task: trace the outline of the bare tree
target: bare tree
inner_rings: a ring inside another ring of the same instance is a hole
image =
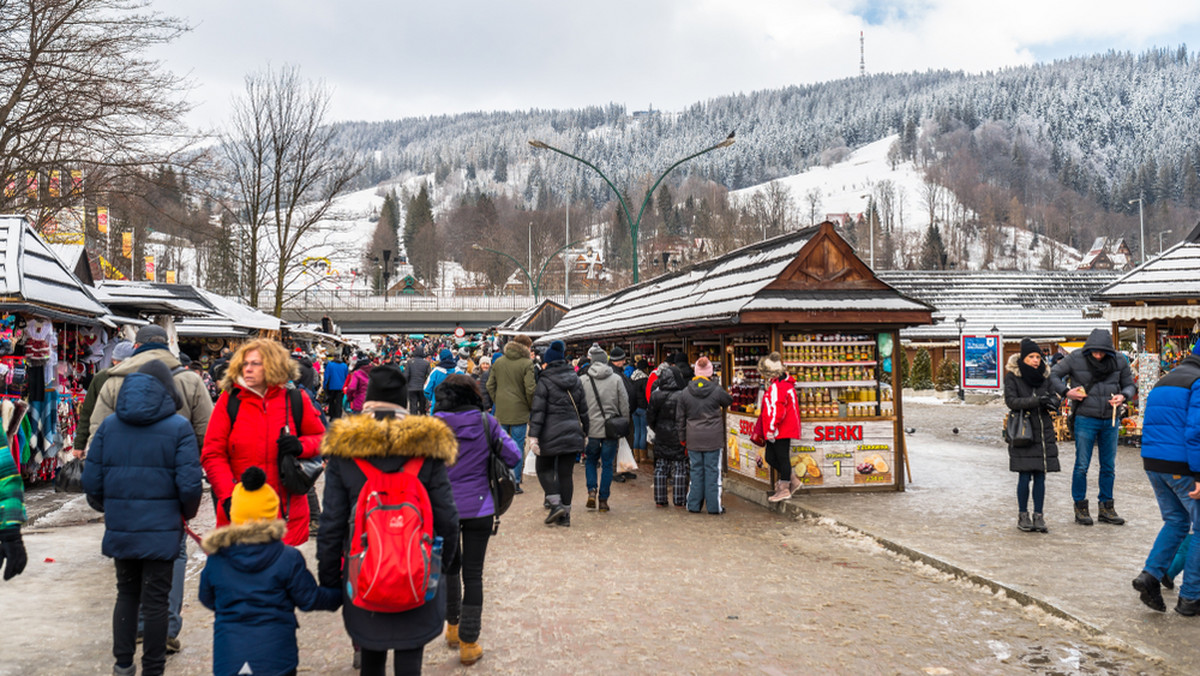
[[[813,187],[805,195],[805,201],[808,207],[809,215],[809,225],[814,225],[818,223],[817,218],[822,206],[821,192],[820,188]]]
[[[169,42],[188,29],[180,20],[151,11],[149,0],[0,0],[0,131],[0,177],[4,182],[0,210],[30,213],[40,226],[62,209],[83,204],[89,196],[109,191],[112,181],[174,161],[189,144],[180,121],[188,106],[183,101],[183,82],[145,54],[152,48]],[[50,186],[49,173],[57,170],[66,179],[74,169],[82,172],[83,181],[64,180],[57,191]]]
[[[258,306],[263,289],[271,286],[274,291],[273,313],[278,317],[289,297],[289,287],[304,275],[303,257],[319,247],[317,224],[331,215],[334,198],[348,186],[361,169],[361,164],[333,146],[334,130],[325,123],[331,94],[323,84],[303,80],[296,67],[285,67],[277,71],[270,69],[246,76],[244,96],[236,102],[232,121],[224,143],[224,153],[238,202],[233,211],[245,225],[249,249],[245,254],[250,305]]]

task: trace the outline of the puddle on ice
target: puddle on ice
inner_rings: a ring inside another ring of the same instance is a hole
[[[988,645],[993,652],[997,660],[1011,666],[1019,666],[1030,672],[1050,676],[1101,675],[1119,675],[1140,673],[1133,665],[1114,658],[1093,647],[1061,644],[1047,646],[1035,644],[1015,645],[1000,641],[989,641]]]

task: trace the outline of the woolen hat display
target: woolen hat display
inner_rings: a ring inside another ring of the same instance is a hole
[[[236,525],[255,520],[273,520],[278,518],[280,501],[278,495],[272,487],[266,484],[267,475],[260,467],[250,466],[243,474],[240,481],[233,489],[230,508],[230,521]]]
[[[594,363],[607,364],[609,360],[608,354],[598,345],[593,345],[589,350],[587,355],[589,360]]]
[[[695,375],[699,377],[709,378],[713,375],[714,369],[713,363],[706,357],[701,356],[696,362],[694,368]]]
[[[139,345],[143,345],[149,343],[156,343],[167,344],[168,338],[166,330],[160,326],[153,324],[149,324],[142,327],[137,331],[134,342]]]
[[[408,401],[407,378],[398,366],[390,365],[382,365],[374,368],[369,374],[365,400],[372,401],[388,402],[399,406],[407,406]]]
[[[619,346],[615,346],[609,353],[609,360],[612,362],[620,361],[626,359],[626,354],[624,350]]]
[[[564,341],[558,340],[554,340],[550,345],[543,355],[543,359],[546,364],[564,360],[566,347]]]
[[[133,343],[129,341],[120,341],[115,346],[112,353],[112,359],[115,361],[123,361],[132,357],[135,349]]]
[[[1020,344],[1020,359],[1024,359],[1028,354],[1035,353],[1041,354],[1041,350],[1035,341],[1029,338],[1023,338]]]

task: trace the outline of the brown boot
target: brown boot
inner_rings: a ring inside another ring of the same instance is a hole
[[[1088,526],[1092,526],[1094,522],[1089,513],[1089,508],[1087,499],[1082,501],[1076,501],[1074,504],[1075,522],[1081,525]]]
[[[586,504],[586,509],[596,509],[596,502],[597,492],[594,490],[589,490],[587,499]]]
[[[599,499],[598,504],[598,512],[608,512],[610,511],[607,499]]]
[[[768,497],[768,502],[775,503],[789,499],[791,495],[788,481],[777,481],[775,484],[775,493]]]
[[[461,664],[469,666],[481,659],[483,654],[483,650],[478,642],[469,643],[463,642],[460,646],[460,660]]]
[[[458,624],[447,624],[445,636],[448,647],[452,648],[458,648],[460,644],[458,632]]]
[[[1098,502],[1098,521],[1115,525],[1124,525],[1125,519],[1119,516],[1116,512],[1114,506],[1114,501],[1110,501]]]

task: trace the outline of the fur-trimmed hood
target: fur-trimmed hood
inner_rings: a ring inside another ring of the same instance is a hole
[[[234,545],[249,544],[264,544],[274,541],[281,541],[286,529],[286,523],[282,520],[276,519],[268,521],[250,521],[242,524],[225,526],[212,531],[203,537],[201,544],[202,549],[208,554],[212,555],[223,549]]]
[[[503,356],[515,360],[531,358],[531,352],[529,348],[514,340],[508,342],[503,349]]]
[[[1020,356],[1019,354],[1014,354],[1009,357],[1006,366],[1006,371],[1019,377],[1021,375],[1019,366]],[[1051,373],[1051,370],[1047,360],[1043,358],[1042,363],[1042,374],[1048,379]]]
[[[448,465],[453,464],[457,456],[458,446],[454,432],[440,419],[430,416],[411,416],[378,420],[368,413],[339,419],[333,422],[322,443],[321,454],[352,459],[396,456],[405,457],[425,457],[442,460]]]

